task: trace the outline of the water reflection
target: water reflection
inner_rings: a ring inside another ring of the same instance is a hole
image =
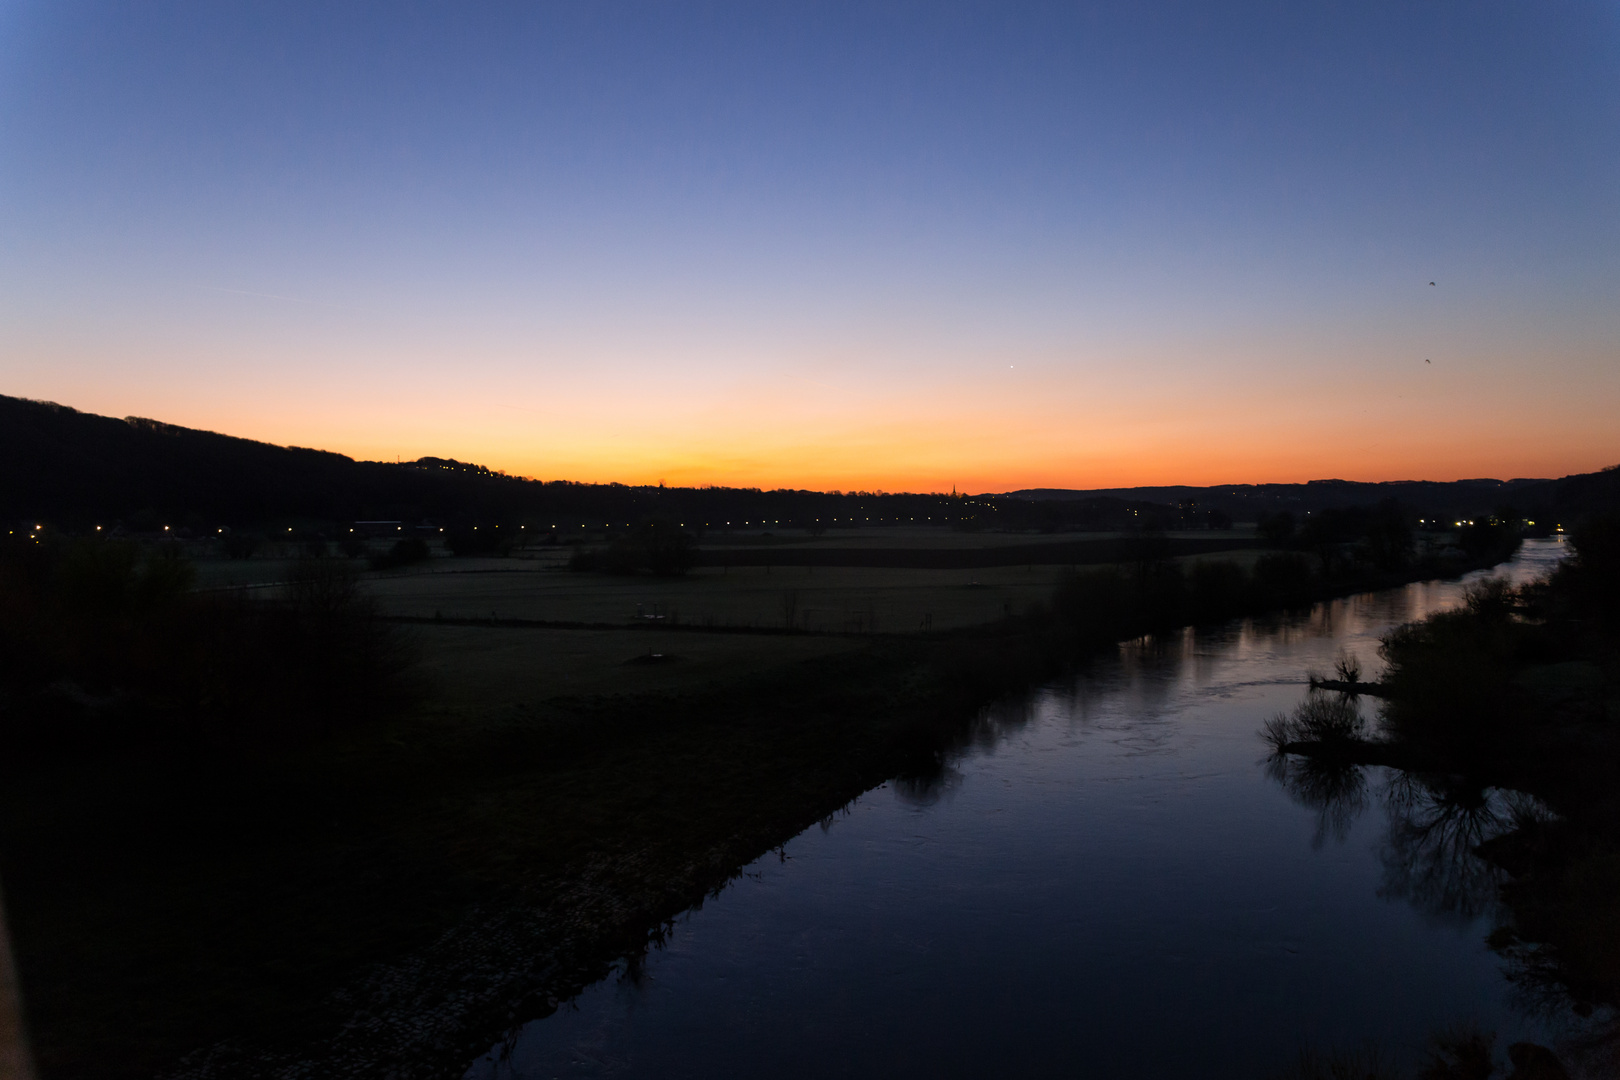
[[[1465,928],[1487,922],[1489,946],[1504,960],[1516,1007],[1561,1031],[1564,1051],[1599,1075],[1611,1075],[1620,1064],[1620,914],[1613,900],[1620,895],[1620,844],[1607,811],[1597,820],[1562,817],[1534,794],[1487,785],[1467,775],[1405,770],[1359,763],[1351,747],[1341,754],[1295,755],[1276,748],[1265,762],[1266,774],[1295,800],[1318,815],[1311,847],[1318,850],[1328,838],[1343,843],[1352,825],[1377,801],[1386,825],[1377,850],[1382,870],[1377,895],[1407,904],[1434,924]],[[1313,704],[1326,696],[1312,693],[1289,718],[1279,718],[1266,733],[1273,746],[1286,745],[1309,729]]]
[[[1267,776],[1280,784],[1293,800],[1315,812],[1316,822],[1310,844],[1312,850],[1320,850],[1329,838],[1341,844],[1348,838],[1352,825],[1367,807],[1369,785],[1365,767],[1321,758],[1295,758],[1275,752],[1266,761]]]
[[[1502,875],[1499,868],[1481,856],[1482,845],[1511,831],[1534,801],[1525,795],[1480,787],[1460,777],[1422,776],[1392,770],[1385,787],[1389,826],[1382,854],[1384,873],[1380,896],[1404,900],[1434,918],[1464,925],[1495,911]]]
[[[900,775],[890,783],[897,798],[914,807],[923,808],[932,806],[951,795],[964,781],[963,774],[951,765],[941,762],[936,769],[922,775]]]

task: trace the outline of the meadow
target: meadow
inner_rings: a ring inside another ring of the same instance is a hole
[[[679,577],[568,572],[566,548],[524,550],[509,558],[435,559],[403,571],[367,576],[366,592],[390,618],[407,620],[440,707],[478,709],[583,695],[710,690],[812,659],[858,650],[867,639],[968,632],[1043,606],[1073,565],[1065,562],[950,570],[851,566],[699,566]],[[837,536],[837,548],[974,550],[1027,545],[1041,537],[999,534],[970,535],[943,529],[892,529]],[[1248,566],[1263,550],[1256,548],[1179,558],[1185,565],[1218,558]],[[814,546],[800,540],[784,547]]]

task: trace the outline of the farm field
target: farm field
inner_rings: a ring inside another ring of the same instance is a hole
[[[408,574],[368,579],[367,589],[387,614],[420,618],[522,620],[602,624],[666,623],[718,629],[799,630],[828,633],[903,633],[960,628],[989,622],[1045,599],[1065,568],[1036,566],[963,571],[848,567],[771,567],[699,568],[680,578],[578,574],[546,570]]]
[[[361,573],[361,587],[385,616],[406,621],[436,707],[469,716],[557,699],[645,693],[704,692],[786,670],[800,663],[858,651],[864,638],[967,630],[1044,604],[1069,566],[1042,564],[957,569],[851,566],[698,566],[682,577],[568,572],[569,545],[547,545],[500,557],[436,557],[402,570]],[[844,550],[867,542],[875,550],[980,550],[997,545],[1074,541],[1075,535],[965,534],[945,530],[902,528],[840,535],[835,542]],[[269,558],[195,560],[198,588],[271,587],[290,578],[298,561],[277,550]],[[1183,564],[1211,558],[1251,563],[1259,548],[1182,556]],[[744,537],[732,537],[738,550],[760,550]],[[1105,534],[1082,534],[1087,541],[1119,539]]]
[[[700,565],[681,577],[627,576],[566,572],[571,548],[558,545],[521,550],[508,557],[437,557],[400,571],[363,573],[364,587],[388,616],[412,619],[522,621],[609,626],[679,626],[687,629],[799,631],[823,634],[903,634],[964,629],[1020,613],[1046,600],[1068,566],[1060,563],[945,569],[885,566]],[[837,536],[838,550],[975,551],[1048,542],[1075,543],[1075,533],[1044,537],[1027,534],[961,534],[944,529],[898,529]],[[241,560],[209,558],[194,560],[198,588],[268,587],[287,580],[298,560],[279,556]],[[1183,564],[1212,558],[1252,564],[1258,547],[1180,556]],[[702,544],[699,554],[761,550],[737,537],[731,544]],[[1120,539],[1112,534],[1081,534],[1086,542]],[[806,546],[790,544],[771,549],[787,555]],[[1170,539],[1209,540],[1207,532]]]
[[[562,697],[698,691],[766,674],[803,661],[860,648],[860,643],[841,636],[686,633],[653,629],[567,629],[427,624],[407,628],[421,652],[423,670],[436,705],[463,714],[485,714]]]

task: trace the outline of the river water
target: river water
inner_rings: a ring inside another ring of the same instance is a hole
[[[472,1065],[469,1080],[557,1077],[886,1077],[938,1076],[1261,1077],[1289,1064],[1301,1049],[1376,1045],[1410,1061],[1434,1030],[1463,1022],[1499,1032],[1499,1043],[1549,1034],[1517,1008],[1500,960],[1484,945],[1490,914],[1479,905],[1439,905],[1414,892],[1393,851],[1380,770],[1359,813],[1327,814],[1297,802],[1266,770],[1260,723],[1303,699],[1307,670],[1329,671],[1340,654],[1354,654],[1375,678],[1378,638],[1390,627],[1460,603],[1465,582],[1432,582],[1325,603],[1306,614],[1242,622],[1128,645],[1072,681],[987,711],[983,736],[933,784],[886,783],[756,863],[716,898],[685,915],[639,970],[609,978]],[[1520,581],[1546,572],[1564,552],[1560,540],[1530,541],[1502,572]]]

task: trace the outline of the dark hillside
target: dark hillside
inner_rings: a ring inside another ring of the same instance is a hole
[[[8,518],[36,517],[70,526],[151,516],[184,525],[190,517],[213,523],[257,520],[288,515],[330,517],[370,502],[359,495],[384,477],[341,454],[282,447],[134,418],[122,420],[82,413],[49,403],[0,397],[0,505]]]
[[[673,488],[528,480],[436,456],[405,463],[366,462],[325,451],[284,447],[137,418],[119,419],[84,413],[57,404],[0,396],[0,520],[13,524],[47,523],[72,530],[121,524],[131,531],[154,531],[166,525],[198,531],[295,525],[311,528],[359,520],[450,523],[528,523],[548,531],[553,527],[624,528],[658,516],[699,531],[777,526],[813,529],[909,523],[1047,530],[1117,529],[1140,523],[1142,513],[1164,510],[1147,503],[1104,498],[1056,505],[1001,498],[862,492],[839,493],[739,488]]]
[[[1570,521],[1593,515],[1611,513],[1620,508],[1620,466],[1611,466],[1599,472],[1573,475],[1555,480],[1541,481],[1528,486],[1515,495],[1516,503],[1532,515],[1554,520]]]

